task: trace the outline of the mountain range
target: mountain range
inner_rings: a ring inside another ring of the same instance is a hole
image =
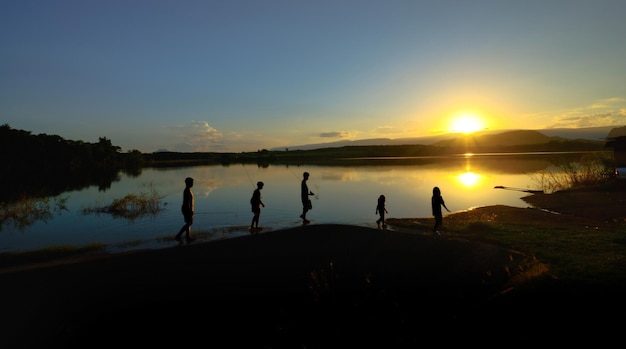
[[[459,133],[453,133],[431,136],[392,139],[388,138],[376,138],[356,140],[344,140],[333,142],[278,147],[270,149],[275,151],[286,150],[309,150],[325,148],[335,148],[349,146],[395,145],[410,145],[414,144],[429,145],[449,145],[461,141],[465,141],[470,137],[473,143],[480,144],[518,145],[541,144],[560,139],[573,140],[606,141],[610,131],[619,126],[604,126],[602,127],[574,128],[555,128],[535,130],[525,130],[521,129],[513,130],[489,130],[477,132],[467,135]]]

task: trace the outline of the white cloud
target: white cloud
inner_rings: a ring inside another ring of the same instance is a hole
[[[201,151],[221,151],[224,145],[222,132],[210,126],[208,122],[204,121],[193,121],[188,124],[174,127],[175,135],[174,151],[188,152]]]

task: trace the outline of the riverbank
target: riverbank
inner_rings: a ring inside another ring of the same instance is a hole
[[[219,344],[228,347],[271,348],[321,348],[354,346],[411,347],[427,340],[437,340],[439,344],[480,343],[495,335],[514,338],[516,343],[532,342],[538,338],[554,335],[556,325],[587,331],[582,336],[589,337],[589,326],[604,322],[603,315],[609,304],[614,311],[620,309],[612,303],[624,289],[609,290],[561,283],[547,274],[542,262],[521,253],[484,243],[343,225],[313,225],[215,242],[105,256],[0,275],[5,301],[0,329],[2,347],[20,348],[55,347],[110,347],[118,344],[147,346],[167,343],[189,346],[199,343]]]

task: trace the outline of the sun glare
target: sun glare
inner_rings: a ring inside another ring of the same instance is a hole
[[[477,185],[480,181],[481,179],[481,175],[468,171],[457,175],[457,180],[464,186],[469,187],[473,187]]]
[[[455,133],[461,133],[468,134],[485,129],[484,121],[479,117],[475,115],[471,114],[464,114],[453,118],[450,127],[449,131]]]

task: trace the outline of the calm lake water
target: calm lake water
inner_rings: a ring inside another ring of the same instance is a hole
[[[260,217],[260,226],[274,230],[301,226],[300,182],[304,171],[310,172],[309,187],[316,195],[312,198],[313,208],[306,217],[314,224],[332,223],[374,227],[378,218],[374,211],[380,194],[386,195],[387,218],[431,217],[430,198],[434,186],[439,186],[448,208],[453,212],[468,210],[476,207],[501,204],[516,207],[528,207],[521,198],[529,194],[518,190],[494,189],[495,185],[523,189],[540,189],[533,174],[553,168],[554,154],[538,154],[488,154],[434,158],[393,158],[363,161],[343,161],[337,166],[303,165],[299,166],[273,165],[262,167],[251,164],[218,165],[171,168],[145,168],[139,176],[120,175],[120,179],[104,190],[95,186],[77,191],[68,191],[50,200],[51,207],[60,200],[64,200],[64,209],[52,209],[52,215],[20,228],[6,221],[0,231],[0,252],[31,250],[60,245],[84,246],[93,243],[105,243],[114,252],[132,249],[159,248],[176,246],[177,242],[172,239],[184,222],[180,210],[185,177],[194,177],[195,219],[191,233],[201,241],[231,238],[250,234],[247,229],[252,217],[249,201],[257,181],[263,181],[262,199],[265,204]],[[85,213],[84,209],[105,206],[129,194],[151,193],[158,192],[163,210],[159,213],[133,219],[116,218],[106,213]]]

